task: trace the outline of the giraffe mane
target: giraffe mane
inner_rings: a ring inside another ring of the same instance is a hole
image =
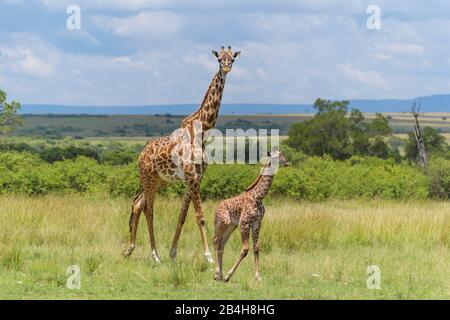
[[[251,185],[245,189],[246,193],[248,191],[250,191],[254,188],[256,187],[256,186],[259,182],[262,176],[262,174],[259,174],[259,175],[256,180],[251,184],[253,185]]]
[[[246,192],[251,190],[254,189],[261,179],[263,175],[264,174],[260,173],[257,178],[250,186],[245,189]],[[262,172],[264,172],[264,168],[265,169],[270,166],[271,162],[270,158],[265,164]]]

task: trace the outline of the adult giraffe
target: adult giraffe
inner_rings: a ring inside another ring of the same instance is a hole
[[[199,227],[204,251],[204,256],[209,263],[213,263],[206,236],[204,214],[201,206],[200,191],[200,183],[207,164],[203,162],[197,163],[186,160],[186,149],[194,150],[195,127],[200,125],[202,134],[214,127],[218,116],[227,73],[231,71],[234,60],[239,56],[240,52],[232,52],[230,45],[226,51],[223,46],[220,52],[212,51],[219,63],[219,69],[214,76],[209,86],[202,103],[196,112],[185,118],[181,124],[181,129],[190,134],[190,148],[186,148],[186,141],[173,135],[156,139],[148,143],[140,155],[139,160],[140,179],[143,192],[133,200],[132,209],[129,223],[130,229],[130,238],[128,246],[124,252],[124,256],[130,256],[134,249],[137,229],[141,212],[144,211],[147,222],[152,253],[152,258],[157,262],[161,262],[157,251],[154,234],[153,219],[154,219],[153,208],[156,193],[161,185],[166,182],[185,181],[186,188],[170,253],[172,259],[176,258],[178,242],[191,200],[195,209],[197,223]],[[203,135],[201,141],[201,149],[204,150]],[[180,162],[174,161],[174,153]]]

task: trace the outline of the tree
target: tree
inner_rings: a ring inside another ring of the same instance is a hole
[[[417,155],[416,157],[420,162],[420,163],[423,168],[427,168],[428,166],[428,157],[426,149],[423,138],[423,133],[419,123],[420,110],[421,106],[421,101],[419,105],[419,107],[415,102],[412,108],[411,112],[415,120],[414,127],[414,135],[416,142],[417,151]]]
[[[347,112],[348,101],[337,101],[333,102],[327,100],[317,99],[313,107],[318,111],[312,119],[292,125],[287,142],[287,145],[310,155],[317,155],[321,156],[327,154],[336,159],[343,159],[348,158],[351,152],[350,139],[348,133],[349,120],[345,116]]]
[[[6,103],[7,95],[4,91],[0,90],[0,133],[4,133],[9,132],[13,130],[18,126],[22,125],[22,121],[21,117],[17,113],[21,107],[19,102],[13,101],[10,103]]]
[[[351,137],[353,144],[353,154],[356,155],[367,155],[367,153],[370,148],[371,144],[370,140],[368,136],[365,132],[358,132],[354,131],[353,133],[352,131]]]
[[[392,134],[392,130],[389,125],[389,120],[380,113],[376,113],[376,117],[375,118],[368,126],[368,131],[369,135],[373,137],[380,136],[387,136]]]
[[[348,112],[349,101],[333,101],[321,99],[316,99],[314,106],[317,112],[312,119],[292,125],[289,134],[286,144],[290,147],[309,155],[316,155],[321,156],[326,154],[336,159],[346,159],[353,155],[372,155],[384,158],[388,156],[389,152],[389,147],[382,137],[392,134],[389,125],[389,121],[379,113],[373,121],[368,123],[361,112],[357,109],[353,108]]]
[[[388,158],[389,154],[389,147],[383,139],[383,138],[379,136],[378,135],[370,145],[369,148],[369,155],[376,157],[378,157],[384,159]]]
[[[448,151],[448,146],[443,136],[439,135],[438,130],[431,127],[426,127],[422,130],[422,137],[423,143],[428,154],[433,155],[443,155]],[[408,132],[408,141],[405,147],[406,158],[410,160],[415,161],[418,159],[419,155],[416,136],[414,132]]]
[[[353,143],[353,154],[361,155],[365,155],[369,149],[370,145],[370,140],[368,135],[366,134],[368,126],[364,121],[365,119],[362,113],[357,109],[352,109],[349,117],[351,128],[351,139]]]

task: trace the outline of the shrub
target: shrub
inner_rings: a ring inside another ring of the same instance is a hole
[[[416,166],[407,162],[397,163],[393,160],[384,160],[379,158],[354,156],[344,161],[337,161],[327,157],[311,157],[293,154],[297,164],[287,168],[281,168],[276,175],[270,192],[271,196],[279,196],[316,201],[332,198],[339,199],[359,198],[404,199],[433,197],[447,200],[450,196],[450,161],[443,159],[431,159],[428,173]],[[34,195],[56,192],[97,193],[108,193],[112,196],[122,196],[131,197],[140,192],[139,176],[136,161],[130,164],[114,166],[109,164],[101,164],[91,158],[79,157],[69,160],[57,161],[53,164],[49,164],[36,155],[9,151],[0,153],[0,193],[18,193]],[[260,165],[223,165],[215,164],[209,166],[202,180],[201,189],[202,198],[222,199],[238,195],[255,180],[260,171]],[[185,189],[183,183],[165,184],[160,193],[165,195],[178,196],[182,195]]]
[[[275,195],[283,195],[298,199],[306,199],[315,201],[331,198],[345,199],[352,198],[374,198],[393,199],[426,198],[428,194],[428,180],[425,174],[406,164],[397,164],[391,161],[374,158],[353,157],[344,162],[334,161],[329,158],[310,157],[297,167],[281,169],[275,178],[271,193]]]
[[[65,189],[71,190],[77,192],[91,192],[105,190],[106,180],[106,168],[98,163],[94,160],[84,157],[79,157],[73,160],[58,161],[54,164],[55,172],[63,182]]]
[[[450,160],[435,158],[430,161],[429,172],[430,178],[430,182],[429,191],[431,196],[435,198],[444,199],[450,199]]]
[[[132,197],[139,193],[141,188],[140,186],[138,169],[136,163],[132,163],[128,165],[115,167],[111,172],[107,179],[108,191],[113,196],[123,196]]]
[[[202,198],[222,199],[237,195],[252,183],[256,178],[259,172],[259,166],[238,164],[234,165],[217,165],[210,165],[207,169],[201,184],[201,192]]]
[[[0,193],[23,193],[29,195],[40,194],[44,194],[58,189],[58,179],[55,177],[53,167],[45,163],[37,156],[27,153],[5,152],[0,154]]]

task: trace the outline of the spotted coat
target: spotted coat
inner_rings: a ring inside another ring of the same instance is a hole
[[[124,252],[124,256],[130,256],[134,249],[138,222],[142,211],[146,216],[153,259],[159,263],[160,259],[157,251],[153,227],[153,206],[156,192],[164,184],[182,180],[186,184],[186,189],[179,215],[175,235],[172,243],[170,255],[172,259],[176,257],[179,238],[191,201],[195,207],[196,219],[200,230],[205,258],[211,263],[213,263],[206,236],[204,213],[202,209],[200,195],[200,184],[206,167],[206,163],[176,163],[173,158],[173,154],[178,154],[178,159],[183,159],[183,150],[182,140],[171,136],[155,139],[147,144],[139,157],[139,164],[140,180],[143,192],[133,200],[131,216],[129,221],[130,231],[130,238],[128,246]],[[207,130],[214,128],[218,116],[227,73],[231,70],[234,60],[241,52],[233,53],[230,47],[226,50],[222,47],[220,53],[213,51],[219,62],[219,70],[214,76],[209,86],[202,103],[196,112],[184,119],[181,124],[181,129],[187,130],[193,138],[194,125],[197,121],[201,123],[202,134]],[[204,150],[205,146],[202,139],[201,149]]]
[[[252,185],[239,195],[221,202],[215,212],[215,232],[213,240],[216,257],[216,262],[215,279],[228,281],[234,273],[241,262],[249,252],[249,244],[250,230],[252,233],[254,254],[255,256],[255,277],[260,280],[259,263],[259,235],[261,224],[265,211],[263,200],[267,194],[271,187],[277,165],[284,166],[288,165],[286,158],[278,151],[271,155],[269,159],[263,168],[261,173]],[[242,248],[240,256],[238,260],[223,279],[222,272],[222,258],[225,245],[231,235],[236,228],[240,229],[242,241]]]

